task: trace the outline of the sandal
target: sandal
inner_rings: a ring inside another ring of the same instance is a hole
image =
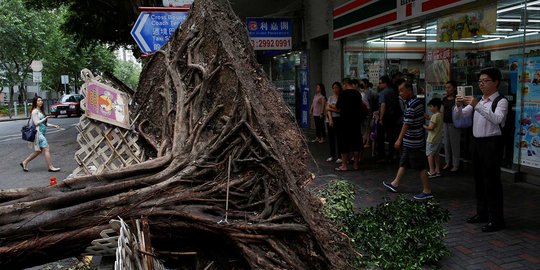
[[[337,167],[336,166],[335,171],[343,171],[344,172],[348,171],[348,169],[344,169],[341,167]]]
[[[21,161],[20,165],[22,168],[24,172],[28,172],[29,170],[26,168],[25,167]]]

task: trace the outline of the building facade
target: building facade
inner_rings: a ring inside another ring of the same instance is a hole
[[[481,94],[477,83],[479,70],[486,67],[497,67],[503,72],[503,78],[499,91],[508,98],[512,106],[509,116],[514,127],[513,135],[506,139],[503,170],[524,176],[526,181],[540,183],[537,179],[540,174],[540,69],[540,1],[526,0],[499,0],[495,1],[453,0],[395,0],[381,1],[371,0],[331,1],[316,0],[302,2],[301,25],[301,43],[309,61],[310,101],[316,84],[321,82],[328,86],[344,77],[367,78],[377,87],[379,76],[404,73],[414,78],[415,91],[427,100],[444,95],[444,85],[449,80],[455,80],[460,85],[473,87],[475,96]],[[462,159],[468,161],[469,132],[465,131],[462,143]]]

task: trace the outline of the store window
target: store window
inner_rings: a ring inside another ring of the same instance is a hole
[[[346,76],[369,79],[376,86],[379,77],[385,74],[390,76],[404,74],[415,80],[417,94],[425,96],[426,101],[445,95],[444,86],[448,80],[455,80],[460,85],[473,85],[474,95],[481,95],[477,81],[480,70],[486,67],[498,67],[504,76],[498,91],[508,98],[512,107],[509,116],[515,129],[505,142],[504,167],[515,169],[519,164],[540,169],[540,1],[510,0],[500,0],[495,2],[475,3],[450,9],[423,19],[403,22],[398,26],[385,27],[389,30],[370,33],[346,38],[344,44],[344,72]],[[462,157],[467,158],[467,150]]]

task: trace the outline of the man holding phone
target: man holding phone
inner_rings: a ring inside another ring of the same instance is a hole
[[[503,211],[503,194],[501,180],[501,172],[500,167],[503,154],[503,147],[502,127],[504,125],[508,110],[508,101],[504,98],[498,101],[495,111],[492,111],[492,104],[499,95],[498,90],[502,76],[500,70],[491,67],[481,70],[478,83],[483,95],[480,101],[473,96],[466,96],[458,95],[456,98],[456,105],[454,110],[461,111],[464,117],[469,117],[473,114],[473,167],[475,183],[477,207],[477,214],[467,219],[467,223],[472,223],[489,222],[481,228],[483,232],[492,232],[504,229],[505,225]]]

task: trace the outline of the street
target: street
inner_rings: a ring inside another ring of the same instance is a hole
[[[49,177],[54,176],[60,181],[66,178],[77,166],[74,157],[75,152],[80,148],[76,140],[78,132],[75,128],[80,118],[76,117],[66,118],[67,117],[49,118],[49,123],[60,125],[60,129],[51,128],[49,127],[45,136],[49,144],[51,155],[54,166],[61,168],[61,171],[53,173],[48,171],[43,155],[39,156],[28,164],[29,172],[24,172],[18,164],[23,160],[33,151],[29,143],[21,139],[21,127],[27,123],[28,119],[22,120],[0,122],[0,156],[3,157],[0,162],[0,172],[2,177],[0,181],[0,189],[6,189],[23,188],[49,185]]]

